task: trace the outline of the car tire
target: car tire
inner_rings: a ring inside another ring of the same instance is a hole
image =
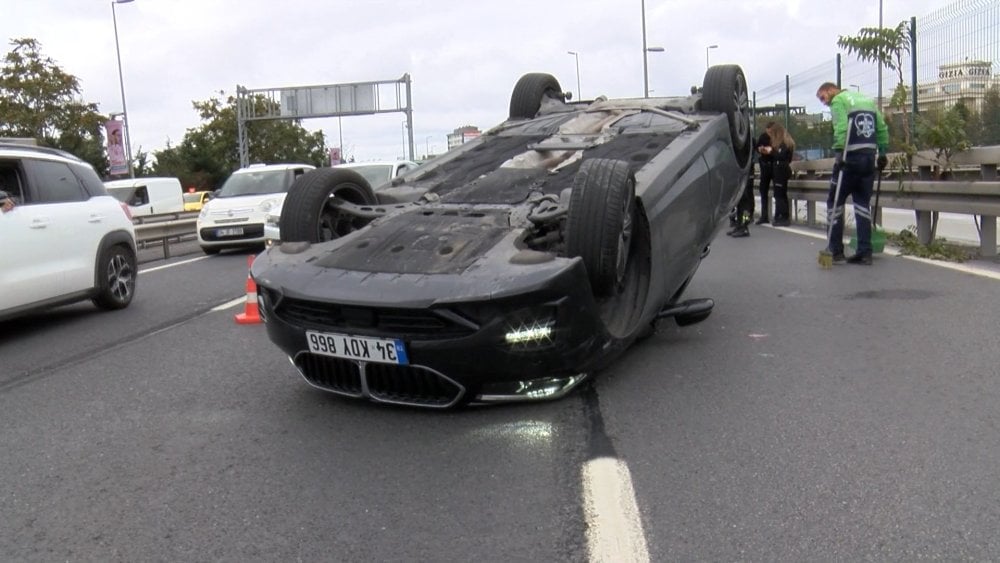
[[[704,77],[702,93],[702,110],[722,112],[727,116],[732,143],[736,159],[740,167],[745,167],[749,162],[752,149],[752,142],[750,128],[750,109],[747,83],[741,68],[737,65],[720,65],[710,67]]]
[[[221,249],[220,247],[203,247],[205,246],[201,247],[202,251],[207,255],[215,255],[220,253]]]
[[[566,231],[567,254],[571,257],[582,257],[594,295],[600,297],[613,295],[624,280],[627,268],[635,221],[635,179],[626,162],[612,159],[591,159],[583,161],[574,177],[568,212]]]
[[[101,309],[110,310],[122,309],[128,306],[133,298],[135,290],[137,270],[137,260],[134,252],[125,245],[118,244],[104,248],[101,253],[97,263],[96,280],[97,292],[92,302]]]
[[[529,119],[534,118],[540,109],[542,100],[545,96],[556,97],[561,95],[561,86],[554,76],[544,73],[530,73],[522,76],[517,82],[511,95],[509,117],[511,119]]]
[[[364,225],[365,221],[340,213],[329,205],[329,199],[334,196],[357,205],[376,205],[378,202],[374,192],[365,178],[355,171],[347,169],[329,168],[319,168],[300,176],[291,186],[283,204],[279,225],[282,241],[293,242],[303,241],[313,243],[322,242],[343,236]]]

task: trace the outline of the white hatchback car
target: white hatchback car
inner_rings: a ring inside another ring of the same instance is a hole
[[[72,302],[90,299],[101,309],[120,309],[129,306],[135,292],[137,268],[135,233],[131,218],[121,202],[111,196],[90,164],[63,151],[33,146],[4,143],[0,140],[0,192],[0,200],[10,199],[15,207],[0,213],[0,238],[5,249],[0,256],[0,319],[12,318],[26,313]]]
[[[347,163],[334,166],[334,168],[348,168],[361,174],[377,194],[380,187],[388,183],[393,179],[402,174],[417,167],[418,163],[407,160],[399,160],[397,161],[383,161]],[[271,244],[280,240],[280,229],[279,224],[282,207],[278,205],[268,212],[265,219],[264,235],[266,243]]]
[[[196,229],[200,246],[206,254],[215,254],[226,248],[254,246],[263,246],[265,217],[268,212],[280,206],[288,190],[296,178],[316,167],[306,164],[256,164],[233,172],[213,198],[204,204],[197,220]]]

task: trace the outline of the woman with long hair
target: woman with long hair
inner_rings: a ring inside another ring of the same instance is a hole
[[[790,226],[789,201],[787,193],[787,184],[791,174],[790,164],[793,158],[795,147],[795,142],[791,135],[780,123],[772,122],[767,130],[771,140],[771,149],[770,153],[773,158],[774,175],[773,182],[775,207],[772,225],[777,226]]]

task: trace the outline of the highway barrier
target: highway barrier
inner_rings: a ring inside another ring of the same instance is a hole
[[[952,156],[950,165],[962,171],[964,175],[978,167],[980,180],[947,180],[933,179],[944,166],[932,151],[922,151],[916,155],[913,162],[918,179],[900,178],[887,169],[883,178],[879,206],[914,211],[919,242],[930,244],[932,233],[932,212],[946,212],[978,216],[980,228],[980,256],[997,257],[997,218],[1000,214],[1000,182],[997,175],[997,168],[1000,161],[1000,146],[974,148]],[[826,204],[834,158],[818,160],[792,162],[793,178],[789,181],[788,194],[791,200],[801,200],[806,202],[806,223],[816,227],[816,201]]]
[[[170,243],[190,239],[196,235],[196,223],[199,212],[181,212],[164,214],[141,216],[133,219],[137,243],[140,248],[144,248],[153,244],[162,244],[165,259],[170,257]]]

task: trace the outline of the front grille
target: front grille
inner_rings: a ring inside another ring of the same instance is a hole
[[[366,397],[378,402],[441,408],[452,406],[460,400],[466,390],[462,386],[435,371],[419,366],[366,363],[305,353],[300,353],[295,359],[296,366],[309,383],[318,388],[353,397]]]
[[[263,224],[249,224],[242,226],[243,230],[243,235],[238,235],[224,236],[220,237],[216,235],[218,227],[212,227],[202,228],[200,232],[202,239],[206,241],[227,241],[247,239],[254,239],[264,237],[264,228]]]
[[[317,387],[342,394],[358,397],[362,397],[361,372],[358,363],[348,360],[305,353],[298,355],[295,359],[295,365],[309,382]]]
[[[380,401],[415,405],[443,407],[452,405],[459,399],[463,391],[462,387],[437,373],[423,367],[368,363],[364,369],[367,386],[371,398]]]
[[[417,338],[430,335],[435,338],[459,338],[473,334],[477,328],[472,323],[465,322],[449,312],[424,309],[397,309],[374,307],[351,306],[289,298],[285,297],[278,302],[271,302],[275,307],[274,314],[284,322],[295,326],[326,331],[360,331],[383,334],[398,338]]]

